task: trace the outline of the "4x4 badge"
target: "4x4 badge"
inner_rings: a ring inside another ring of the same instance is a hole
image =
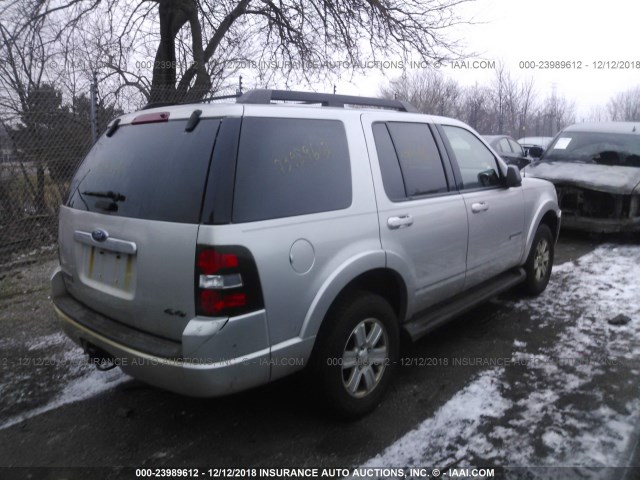
[[[97,229],[93,231],[91,235],[93,240],[97,242],[103,242],[108,238],[109,234],[105,231],[101,229]]]

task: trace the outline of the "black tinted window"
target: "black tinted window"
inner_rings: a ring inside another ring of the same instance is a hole
[[[345,130],[341,122],[332,120],[265,118],[244,118],[242,125],[237,167],[233,212],[233,221],[244,222],[314,213],[347,208],[351,203],[351,168]]]
[[[439,152],[428,125],[415,123],[402,123],[390,122],[388,127],[401,167],[408,197],[447,192],[448,188],[444,171]]]
[[[372,127],[384,188],[389,200],[396,201],[405,199],[407,195],[405,190],[404,183],[397,156],[389,133],[386,124],[382,123],[375,123]]]
[[[186,120],[122,126],[117,129],[112,137],[102,136],[86,157],[73,180],[67,205],[73,208],[118,216],[184,223],[198,223],[206,174],[216,134],[220,120],[204,120],[191,132],[185,132]]]

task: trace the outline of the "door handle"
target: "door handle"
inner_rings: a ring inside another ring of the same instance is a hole
[[[486,202],[480,202],[478,203],[473,203],[471,207],[472,212],[475,213],[479,213],[485,211],[486,211],[490,208]]]
[[[396,229],[410,227],[413,223],[413,217],[410,215],[405,215],[401,216],[397,216],[388,218],[387,224],[390,229]]]

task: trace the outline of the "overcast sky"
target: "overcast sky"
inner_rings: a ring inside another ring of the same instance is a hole
[[[461,15],[471,15],[482,24],[460,27],[451,36],[461,39],[467,46],[466,51],[478,52],[480,58],[502,60],[513,75],[522,79],[534,76],[537,94],[547,96],[555,86],[557,93],[575,101],[578,121],[584,118],[593,106],[606,103],[612,95],[640,84],[640,3],[621,0],[609,0],[597,3],[573,0],[477,0],[460,10]],[[350,93],[362,95],[376,95],[385,78],[379,73],[369,69],[364,77],[356,77],[350,84],[344,81],[338,84],[339,93]],[[494,71],[480,69],[460,70],[448,66],[441,70],[464,85],[489,83]],[[572,68],[562,70],[520,69],[520,61],[544,62],[552,60],[581,62],[581,69]],[[628,61],[636,68],[618,69],[595,69],[594,62]]]

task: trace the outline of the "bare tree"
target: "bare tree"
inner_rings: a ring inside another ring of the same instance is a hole
[[[619,93],[608,101],[607,108],[611,120],[616,121],[640,121],[640,86],[637,86],[626,91]]]
[[[42,106],[40,91],[46,90],[51,77],[50,63],[54,57],[53,44],[50,33],[43,28],[44,19],[39,19],[26,28],[21,25],[21,19],[29,6],[23,2],[15,4],[3,11],[3,21],[0,25],[0,38],[2,42],[0,49],[0,102],[1,122],[8,133],[13,131],[10,126],[22,121],[27,129],[33,131],[37,130],[37,119],[34,110]],[[43,162],[36,162],[36,184],[33,184],[25,166],[22,163],[22,173],[33,198],[33,202],[37,211],[43,212],[45,208],[45,166]],[[22,160],[33,161],[28,151]]]
[[[68,38],[61,35],[64,26],[42,17],[24,27],[23,18],[32,9],[31,0],[20,0],[2,10],[3,20],[0,29],[0,123],[6,134],[11,157],[11,164],[4,165],[0,177],[1,217],[11,219],[11,224],[16,226],[20,222],[38,222],[23,225],[24,232],[31,228],[40,233],[46,241],[51,241],[55,234],[55,218],[58,204],[62,199],[70,176],[91,145],[91,111],[99,111],[98,124],[100,129],[104,129],[108,120],[120,112],[112,105],[106,105],[103,98],[98,98],[97,105],[91,105],[88,95],[92,67],[81,60],[83,52],[76,36]]]
[[[527,123],[531,110],[533,110],[535,102],[534,85],[533,78],[520,82],[514,80],[508,74],[506,85],[506,96],[507,102],[506,107],[508,114],[508,123],[505,127],[505,131],[515,138],[524,137],[527,131]]]
[[[499,63],[493,81],[487,86],[477,84],[467,87],[462,87],[454,80],[445,76],[440,70],[425,70],[414,73],[407,73],[389,83],[381,89],[381,95],[388,98],[397,97],[408,101],[424,112],[460,118],[482,134],[506,134],[517,138],[528,135],[539,134],[545,117],[549,126],[548,130],[552,130],[551,124],[564,124],[572,118],[574,106],[562,98],[549,98],[543,105],[538,101],[533,78],[522,80],[513,77],[504,64]]]
[[[465,89],[463,99],[461,110],[463,120],[476,130],[480,132],[492,132],[494,123],[494,116],[491,110],[491,97],[492,93],[490,88],[480,85],[477,83],[472,86]]]
[[[496,120],[495,124],[489,133],[506,134],[517,138],[525,135],[530,114],[535,107],[536,99],[534,78],[520,80],[514,78],[503,62],[499,62],[495,71],[495,77],[492,83],[493,108]]]
[[[517,100],[517,127],[515,131],[512,131],[513,136],[517,138],[527,136],[527,125],[529,121],[530,112],[535,109],[536,97],[533,76],[519,84]]]
[[[563,128],[575,122],[575,103],[562,96],[558,96],[555,90],[551,94],[545,101],[541,111],[543,119],[543,135],[553,136]]]
[[[610,121],[611,119],[610,115],[606,108],[601,105],[598,105],[591,108],[589,113],[583,121],[592,122],[603,122]]]
[[[459,45],[446,36],[446,29],[464,21],[456,15],[456,6],[472,0],[360,0],[356,1],[296,0],[226,0],[215,2],[196,0],[158,0],[130,3],[119,0],[78,0],[63,3],[59,0],[33,1],[29,19],[31,23],[47,18],[62,18],[66,26],[74,29],[85,16],[98,12],[111,19],[110,28],[118,48],[110,53],[123,82],[138,90],[152,102],[198,100],[216,88],[215,80],[237,56],[233,53],[248,48],[253,50],[251,58],[277,64],[286,72],[301,64],[304,75],[325,70],[327,62],[340,58],[356,68],[366,59],[384,53],[389,54],[416,53],[423,58],[441,61],[460,56]],[[129,48],[134,44],[139,47],[143,44],[153,53],[151,74],[122,69],[121,56],[129,54]]]
[[[505,117],[507,102],[507,95],[506,91],[508,87],[509,79],[509,74],[503,61],[500,61],[497,65],[495,70],[495,77],[492,85],[494,101],[495,105],[494,108],[497,118],[497,131],[491,133],[503,134],[505,131]]]
[[[461,97],[461,88],[454,80],[446,78],[439,70],[425,69],[406,74],[392,81],[381,89],[381,96],[388,98],[398,98],[406,100],[413,104],[420,111],[426,113],[445,116],[457,116],[459,109],[459,101]]]

